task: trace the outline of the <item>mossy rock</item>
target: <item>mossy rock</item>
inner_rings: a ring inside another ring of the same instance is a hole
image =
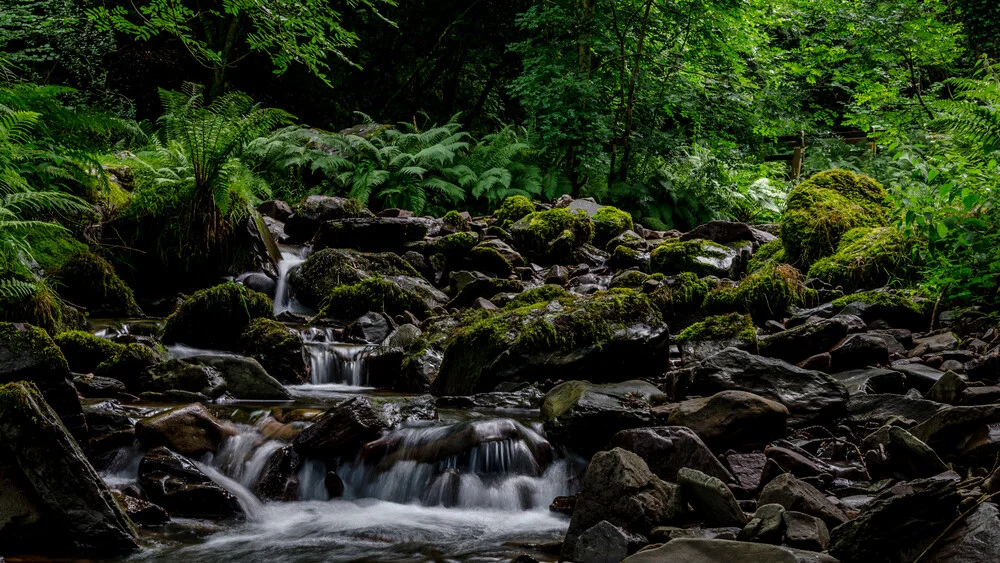
[[[535,205],[527,197],[518,195],[506,198],[502,203],[500,207],[493,215],[497,227],[506,231],[512,225],[519,220],[535,211]]]
[[[392,252],[367,253],[344,249],[335,249],[327,248],[314,253],[302,264],[289,273],[289,282],[297,299],[306,306],[317,307],[328,297],[331,291],[340,286],[356,284],[369,277],[378,276],[384,277],[401,275],[418,277],[419,273],[405,260]]]
[[[804,287],[801,273],[791,265],[773,263],[745,277],[736,287],[721,287],[711,290],[706,297],[704,306],[707,313],[720,314],[734,312],[750,314],[754,321],[760,323],[772,318],[779,317],[792,305],[800,305],[808,302],[811,297],[811,291]]]
[[[513,272],[514,268],[512,264],[500,251],[495,248],[480,245],[471,249],[467,256],[467,261],[471,269],[494,274],[500,277],[507,277]]]
[[[479,298],[490,299],[499,294],[504,293],[520,293],[523,288],[522,282],[516,280],[492,278],[476,279],[464,285],[461,290],[447,305],[448,308],[462,308],[470,306]]]
[[[167,360],[166,350],[161,347],[155,348],[138,343],[128,343],[121,350],[112,357],[100,363],[94,370],[94,376],[115,379],[122,382],[132,391],[137,391],[139,387],[139,378],[146,369]]]
[[[710,283],[692,272],[684,272],[662,284],[651,296],[654,302],[672,328],[677,329],[687,326],[699,316],[704,301],[711,288]]]
[[[356,319],[369,311],[382,312],[394,315],[408,311],[422,318],[429,316],[430,311],[423,299],[415,293],[402,288],[393,282],[377,277],[372,277],[355,284],[338,287],[331,291],[319,313],[320,317],[349,321]]]
[[[916,290],[870,290],[843,296],[831,302],[834,307],[848,313],[857,315],[869,323],[879,320],[888,322],[890,326],[915,330],[925,330],[929,323],[934,301]]]
[[[466,317],[452,334],[445,348],[439,375],[433,386],[441,393],[460,395],[493,390],[498,384],[509,381],[533,382],[548,379],[573,379],[618,380],[626,377],[651,376],[662,371],[668,348],[669,335],[661,315],[648,296],[627,288],[599,292],[585,297],[571,297],[503,310],[486,318]]]
[[[32,256],[42,270],[49,271],[60,268],[71,256],[89,251],[87,245],[76,239],[70,231],[63,229],[39,229],[25,236],[27,242],[31,245]]]
[[[272,301],[265,295],[234,283],[226,283],[211,288],[198,291],[182,302],[172,314],[166,318],[162,340],[167,343],[182,342],[194,347],[227,350],[238,350],[240,337],[254,319],[263,317],[271,318],[273,310]]]
[[[612,206],[605,206],[600,209],[591,217],[594,227],[594,243],[596,246],[603,247],[610,241],[616,237],[627,231],[631,231],[634,227],[632,216],[628,213]]]
[[[902,232],[895,227],[854,228],[842,236],[836,253],[815,262],[808,271],[809,277],[814,277],[850,292],[860,289],[883,286],[892,281],[901,280],[905,282],[913,281],[916,271],[911,256],[914,241],[903,236]]]
[[[468,232],[456,232],[442,237],[433,243],[434,250],[448,257],[456,257],[465,255],[475,247],[479,242],[479,238],[476,234]]]
[[[710,241],[699,239],[686,241],[674,240],[663,242],[653,250],[650,256],[650,270],[668,275],[675,275],[684,272],[691,272],[701,276],[713,275],[724,277],[732,274],[738,255],[736,251],[726,246]]]
[[[747,272],[751,273],[755,272],[772,263],[786,263],[785,257],[784,244],[780,239],[775,239],[760,246],[747,263]]]
[[[509,230],[518,250],[531,258],[541,262],[550,263],[566,262],[572,260],[574,249],[590,242],[593,237],[593,223],[583,210],[572,211],[567,209],[550,209],[529,214],[517,221]]]
[[[787,259],[796,266],[807,268],[819,259],[834,253],[842,236],[852,228],[887,226],[889,215],[888,195],[882,185],[869,177],[842,170],[829,170],[815,175],[795,187],[789,196],[781,222],[781,235]]]
[[[505,306],[506,309],[517,309],[523,307],[540,303],[548,303],[554,299],[572,298],[572,294],[562,287],[554,284],[547,284],[540,286],[528,289],[522,292],[509,301]]]
[[[11,295],[0,298],[0,321],[27,323],[41,328],[50,334],[54,334],[66,328],[77,328],[74,326],[64,327],[64,305],[55,293],[45,285],[37,284],[35,289],[29,293],[18,295]]]
[[[661,281],[665,279],[664,275],[659,273],[653,274],[646,274],[637,270],[626,270],[614,276],[609,284],[609,289],[622,288],[641,289],[646,282],[651,279]]]
[[[647,269],[649,265],[649,255],[643,253],[636,249],[628,247],[624,245],[618,245],[611,253],[608,263],[611,267],[624,269],[631,268]]]
[[[284,383],[297,384],[307,382],[309,377],[303,354],[303,341],[301,336],[276,320],[265,318],[258,318],[251,323],[241,337],[241,352],[258,361],[271,376]]]
[[[448,212],[443,216],[442,221],[445,227],[453,232],[460,232],[469,231],[471,228],[470,222],[457,211],[453,210]]]
[[[136,303],[133,292],[115,272],[111,264],[106,259],[89,252],[82,252],[72,256],[59,268],[55,275],[61,286],[60,291],[63,297],[71,302],[86,307],[92,316],[109,317],[131,317],[140,316],[142,312]]]
[[[711,316],[684,329],[675,339],[678,344],[701,341],[736,340],[747,343],[755,343],[757,339],[756,330],[752,319],[749,315],[737,313],[728,313],[730,314]]]
[[[97,367],[101,363],[112,358],[124,350],[125,346],[84,331],[74,330],[61,333],[55,336],[54,340],[68,362],[70,370],[77,373],[92,373]]]
[[[629,249],[638,250],[644,246],[646,241],[632,230],[626,230],[610,239],[605,245],[605,250],[613,253],[619,246],[623,246]]]

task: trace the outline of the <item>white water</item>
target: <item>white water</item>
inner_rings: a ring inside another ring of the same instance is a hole
[[[356,388],[368,386],[366,363],[366,356],[370,350],[368,346],[335,342],[335,334],[330,329],[318,327],[310,327],[301,331],[305,353],[311,367],[311,384],[317,385],[337,384]]]
[[[273,311],[276,316],[285,311],[303,314],[311,312],[295,300],[291,293],[288,281],[288,276],[291,269],[303,263],[308,255],[308,250],[304,247],[281,247],[281,259],[278,264],[278,276],[273,303]]]
[[[182,344],[177,344],[173,345],[165,346],[169,359],[182,359],[197,356],[207,356],[230,357],[238,356],[238,354],[231,352],[221,350],[203,349],[193,347]]]

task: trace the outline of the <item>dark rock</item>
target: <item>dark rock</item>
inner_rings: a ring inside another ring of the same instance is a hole
[[[968,385],[962,377],[952,371],[946,371],[938,381],[928,391],[925,396],[929,400],[953,405],[958,404],[963,392],[968,388]]]
[[[545,273],[543,280],[545,284],[552,284],[565,287],[569,281],[569,271],[565,266],[555,265],[548,269]]]
[[[939,403],[897,395],[878,395],[858,394],[850,397],[848,404],[848,416],[852,422],[876,422],[880,424],[893,417],[899,417],[917,422],[923,422],[946,406]]]
[[[774,235],[747,225],[743,223],[717,220],[700,225],[680,237],[682,241],[701,239],[708,240],[722,244],[733,243],[741,241],[749,241],[761,245],[777,239]]]
[[[282,383],[299,384],[309,380],[309,368],[306,364],[303,350],[304,344],[301,335],[275,320],[262,318],[254,320],[241,336],[240,352],[260,363],[267,373]]]
[[[865,451],[874,450],[875,457],[866,456],[868,469],[876,477],[914,478],[929,477],[945,472],[948,468],[931,448],[902,428],[891,426],[884,426],[865,438],[862,445]]]
[[[282,384],[269,375],[257,361],[250,358],[231,356],[192,356],[186,358],[171,360],[156,365],[146,370],[137,391],[161,393],[176,390],[200,393],[213,399],[227,392],[234,398],[244,400],[286,400],[292,397]]]
[[[873,335],[863,334],[850,334],[830,351],[832,371],[836,372],[871,366],[889,364],[889,352],[887,344],[883,339]]]
[[[319,250],[327,248],[348,248],[362,251],[377,252],[387,251],[401,253],[406,243],[420,241],[428,235],[428,225],[424,220],[417,218],[352,218],[322,222],[313,240],[314,249]]]
[[[393,328],[383,314],[375,312],[369,312],[359,318],[347,328],[346,335],[363,342],[374,344],[378,344],[384,341],[388,336]]]
[[[831,375],[837,380],[841,382],[852,396],[859,393],[880,394],[888,393],[902,395],[906,390],[906,379],[904,375],[897,371],[878,368],[869,368],[844,371]]]
[[[824,319],[794,327],[778,333],[761,338],[758,343],[761,355],[781,359],[789,362],[796,363],[816,354],[829,351],[839,342],[847,336],[853,323],[841,316],[829,319]]]
[[[779,504],[763,504],[758,507],[739,535],[738,540],[772,544],[780,544],[784,536],[786,525],[784,518],[785,508]]]
[[[844,523],[848,520],[847,515],[818,490],[810,484],[798,479],[788,472],[777,477],[765,486],[758,499],[759,505],[770,504],[779,504],[787,510],[792,510],[812,515],[820,518],[831,527]]]
[[[299,244],[310,240],[317,232],[323,222],[331,220],[370,216],[372,214],[357,202],[345,198],[326,196],[314,195],[306,198],[306,200],[296,207],[295,214],[285,218],[285,233],[290,244]]]
[[[577,494],[572,496],[561,496],[554,498],[549,507],[550,511],[571,516],[575,507],[577,499]]]
[[[753,492],[759,489],[761,482],[762,473],[766,463],[767,459],[764,454],[759,452],[747,453],[728,452],[723,458],[725,461],[730,473],[735,476],[738,486],[747,492]]]
[[[261,499],[286,502],[299,499],[299,488],[298,473],[301,463],[301,459],[293,446],[287,446],[274,451],[270,456],[261,472],[260,478],[255,488],[255,492]]]
[[[211,518],[224,518],[243,515],[243,511],[234,495],[214,482],[191,461],[163,447],[157,447],[143,457],[139,465],[138,484],[149,499],[164,508],[172,515]]]
[[[79,446],[69,434],[57,415],[32,383],[18,382],[0,386],[0,544],[6,554],[19,551],[52,553],[56,555],[106,557],[130,552],[138,549],[136,532],[132,523],[116,502],[102,479],[88,462]]]
[[[944,374],[944,372],[920,363],[908,363],[900,361],[891,364],[891,369],[903,373],[906,378],[907,383],[907,387],[916,389],[922,393],[927,392]]]
[[[572,559],[575,563],[618,563],[647,542],[642,535],[633,534],[605,520],[602,520],[582,533],[577,541]]]
[[[784,563],[838,563],[837,559],[828,555],[781,546],[716,539],[705,539],[684,538],[674,540],[659,547],[643,550],[624,560],[623,563],[654,563],[673,562],[694,563],[751,562]]]
[[[954,481],[947,479],[923,479],[896,484],[865,506],[857,518],[831,530],[830,554],[845,561],[912,561],[957,517],[960,495]]]
[[[588,467],[584,481],[563,546],[563,558],[572,558],[576,552],[577,541],[586,530],[603,520],[634,534],[646,534],[656,526],[669,524],[682,514],[684,509],[677,486],[663,481],[650,472],[644,461],[636,455],[619,448],[595,454]]]
[[[266,217],[269,217],[278,221],[285,222],[292,214],[292,210],[288,204],[280,200],[269,200],[261,203],[257,206],[257,211]],[[323,196],[311,196],[314,197],[325,197]]]
[[[115,432],[131,429],[133,425],[130,418],[117,400],[102,400],[102,401],[83,403],[83,408],[89,432],[95,437],[101,436]]]
[[[724,450],[728,448],[744,448],[762,445],[784,435],[788,411],[782,404],[753,394],[741,391],[723,391],[709,397],[688,400],[672,406],[667,420],[671,424],[690,428],[711,447],[718,450]]]
[[[989,425],[1000,422],[1000,405],[984,405],[982,406],[961,406],[947,407],[935,413],[931,417],[910,429],[910,433],[944,457],[954,453],[960,453],[972,449],[989,435]]]
[[[693,507],[696,513],[706,525],[724,527],[733,526],[742,528],[746,523],[746,519],[733,494],[723,481],[694,469],[683,468],[678,472],[677,479],[683,499]]]
[[[937,354],[947,351],[956,350],[959,344],[957,337],[952,332],[946,332],[913,339],[914,349],[910,351],[909,357],[914,357],[926,355]]]
[[[248,288],[273,298],[275,293],[276,285],[276,281],[264,273],[258,272],[250,272],[241,274],[235,278],[235,282]]]
[[[823,520],[810,515],[794,511],[785,511],[782,516],[785,526],[785,543],[792,547],[816,552],[825,551],[829,545],[830,539],[829,531]]]
[[[1000,403],[1000,386],[978,386],[976,387],[969,387],[962,391],[959,403],[965,405],[983,405],[987,404]]]
[[[728,483],[734,482],[734,478],[708,448],[692,429],[681,426],[667,426],[663,427],[643,428],[623,430],[614,435],[609,444],[609,448],[619,447],[637,454],[644,460],[651,471],[658,477],[666,481],[676,482],[678,471],[683,468],[692,468]]]
[[[300,434],[294,443],[297,452],[304,456],[324,460],[334,461],[339,457],[349,457],[359,450],[364,444],[378,437],[381,432],[390,426],[380,415],[379,411],[368,397],[358,396],[339,403],[325,412],[315,423]]]
[[[813,355],[797,363],[796,366],[806,370],[829,371],[832,363],[832,358],[831,354],[827,352]]]
[[[133,522],[144,527],[161,525],[170,521],[170,516],[163,508],[157,505],[141,499],[115,491],[111,492],[118,504]]]
[[[341,286],[356,284],[366,279],[377,276],[393,282],[402,277],[418,278],[419,274],[409,263],[392,252],[366,253],[348,249],[331,248],[316,251],[312,254],[300,265],[291,269],[288,276],[288,282],[296,299],[304,305],[310,307],[319,307],[334,289]],[[441,304],[447,301],[447,297],[442,295],[440,299]]]
[[[87,398],[118,398],[127,394],[126,385],[119,380],[88,375],[78,375],[73,378],[73,385],[79,394]]]
[[[218,419],[199,404],[193,404],[182,408],[171,409],[139,421],[136,425],[136,436],[146,447],[167,446],[172,450],[187,456],[196,457],[208,453],[215,453],[226,438],[235,434],[234,428]]]
[[[955,526],[922,561],[929,563],[977,563],[994,560],[1000,552],[1000,510],[995,503],[985,502],[978,506]]]
[[[418,340],[422,333],[418,327],[410,323],[406,323],[398,326],[392,333],[390,333],[382,343],[383,346],[389,347],[406,349],[411,345]]]
[[[668,386],[675,399],[681,399],[689,394],[706,396],[727,390],[745,391],[783,404],[789,411],[788,424],[800,424],[830,420],[843,415],[848,395],[844,386],[823,372],[804,370],[777,359],[761,357],[733,348],[729,348],[699,363],[686,375],[678,371],[668,373]]]

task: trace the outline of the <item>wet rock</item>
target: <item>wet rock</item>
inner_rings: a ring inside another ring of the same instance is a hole
[[[145,455],[139,463],[138,483],[148,499],[166,509],[171,515],[210,518],[225,518],[243,515],[243,511],[234,495],[213,481],[190,460],[163,447],[157,447]]]
[[[89,431],[92,436],[97,437],[123,430],[131,429],[133,425],[130,418],[117,400],[104,400],[100,401],[91,401],[83,404],[83,409]]]
[[[940,455],[945,456],[973,449],[989,437],[988,425],[1000,422],[1000,406],[990,405],[964,406],[948,407],[939,411],[910,430],[911,434],[929,446]]]
[[[100,337],[85,331],[66,331],[56,335],[53,339],[68,363],[71,371],[82,374],[91,374],[99,364],[111,358],[121,351],[123,346],[109,339]]]
[[[759,452],[745,453],[729,452],[724,457],[725,463],[730,472],[736,479],[737,485],[745,491],[750,492],[756,492],[760,486],[762,473],[767,460],[764,454]]]
[[[290,215],[285,218],[285,233],[290,244],[298,244],[306,242],[314,236],[322,223],[329,220],[371,216],[371,213],[356,201],[345,198],[326,196],[314,195],[306,198],[306,200],[296,207],[294,215]]]
[[[738,540],[772,544],[780,544],[783,538],[786,526],[783,516],[786,512],[784,507],[779,504],[764,504],[759,506],[742,530]]]
[[[922,479],[897,484],[881,494],[865,506],[857,518],[831,530],[830,554],[845,561],[912,561],[957,517],[960,496],[955,482],[949,479]]]
[[[99,377],[90,375],[80,375],[73,378],[73,385],[80,395],[87,398],[117,398],[127,394],[127,392],[125,384],[115,379]]]
[[[386,251],[402,253],[406,243],[420,241],[426,237],[429,230],[427,222],[419,218],[352,218],[322,222],[313,240],[314,250],[329,248],[347,248],[372,252],[382,252]]]
[[[777,239],[774,235],[747,225],[743,223],[727,221],[716,220],[698,226],[681,236],[680,240],[684,241],[698,239],[708,240],[722,244],[749,241],[761,245]]]
[[[314,424],[301,433],[293,444],[299,454],[310,458],[333,461],[340,457],[349,457],[359,450],[364,444],[377,438],[381,432],[390,426],[380,415],[380,410],[374,406],[371,400],[365,396],[358,396],[339,403],[325,412]]]
[[[826,550],[830,541],[829,531],[823,520],[810,515],[794,511],[786,511],[781,515],[785,526],[785,543],[792,547],[817,552]]]
[[[375,312],[368,312],[349,325],[345,334],[350,337],[358,341],[376,344],[380,343],[388,337],[393,328],[383,314]]]
[[[329,498],[333,499],[342,497],[344,493],[345,487],[343,481],[337,473],[329,470],[324,477],[324,487]]]
[[[93,374],[98,377],[114,379],[123,382],[130,391],[138,392],[142,374],[148,368],[166,360],[165,350],[160,346],[152,347],[137,342],[125,345],[116,355],[98,365]]]
[[[271,377],[257,361],[250,358],[231,356],[192,356],[186,358],[171,360],[155,365],[145,371],[139,391],[144,392],[164,393],[170,391],[187,391],[202,394],[213,399],[227,393],[234,398],[244,400],[287,400],[292,396],[280,382]]]
[[[847,336],[854,322],[839,316],[831,319],[824,319],[794,327],[778,333],[761,338],[758,343],[760,354],[768,357],[777,358],[794,363],[800,362],[813,355],[829,351],[839,342]]]
[[[927,563],[977,563],[994,560],[1000,552],[1000,510],[995,503],[983,502],[953,528],[924,559]]]
[[[67,363],[59,349],[45,331],[36,327],[24,324],[0,323],[0,384],[22,381],[34,383],[38,387],[48,404],[57,414],[73,437],[82,443],[86,443],[87,435],[86,423],[76,391],[69,379],[70,375]]]
[[[653,529],[648,536],[651,543],[664,543],[675,540],[688,538],[707,539],[713,539],[736,540],[740,532],[740,528],[736,527],[688,527],[666,526],[660,526]]]
[[[138,548],[136,531],[128,517],[117,504],[101,478],[90,464],[55,412],[44,400],[37,387],[30,383],[19,382],[0,385],[0,541],[5,553],[19,551],[52,553],[56,555],[106,557],[131,552]]]
[[[265,500],[282,501],[287,502],[299,499],[299,486],[298,473],[301,463],[301,459],[293,446],[286,446],[273,452],[266,462],[254,491],[259,497]]]
[[[968,388],[968,385],[962,377],[952,371],[947,371],[928,391],[925,396],[928,400],[955,405],[958,404],[963,392]]]
[[[141,499],[112,490],[112,494],[120,507],[134,523],[144,527],[161,525],[170,521],[170,516],[163,508],[157,505]]]
[[[889,352],[887,344],[883,339],[873,335],[863,334],[850,334],[830,351],[831,357],[831,370],[836,372],[871,366],[884,365],[889,364]]]
[[[983,405],[987,404],[1000,403],[1000,386],[979,386],[966,388],[962,393],[959,402],[964,405]]]
[[[922,393],[926,392],[945,374],[942,371],[920,363],[910,363],[903,361],[891,363],[891,369],[903,373],[906,378],[907,387],[916,389]]]
[[[536,409],[541,407],[545,394],[535,386],[531,386],[522,390],[509,392],[492,392],[466,396],[452,396],[440,397],[436,403],[441,407],[451,408],[504,409]]]
[[[746,519],[733,494],[727,486],[720,480],[694,469],[683,468],[678,472],[677,479],[683,499],[693,507],[698,517],[708,526],[729,527],[743,527],[746,523]]]
[[[168,344],[180,342],[196,347],[211,349],[237,350],[241,336],[253,320],[261,317],[268,318],[272,316],[273,306],[270,298],[263,294],[244,287],[229,283],[198,291],[182,302],[166,320],[164,325],[163,342]]]
[[[603,520],[634,534],[646,534],[656,526],[668,525],[682,514],[684,509],[677,486],[663,481],[650,472],[644,461],[636,455],[618,448],[609,451],[599,452],[591,459],[563,546],[562,557],[570,560],[575,553],[578,540],[585,531]]]
[[[165,446],[185,456],[197,457],[207,453],[215,453],[224,439],[235,434],[235,430],[215,417],[199,404],[193,404],[185,407],[172,409],[139,421],[136,425],[136,436],[145,447]]]
[[[281,323],[271,319],[260,318],[253,321],[241,336],[240,349],[241,353],[255,360],[272,376],[279,381],[290,384],[298,384],[308,381],[309,375],[303,352],[303,341],[300,334],[289,329]]]
[[[233,281],[248,288],[273,298],[275,293],[276,285],[276,281],[263,272],[248,272],[238,275]]]
[[[786,563],[838,563],[837,559],[828,555],[781,546],[716,539],[689,539],[685,538],[672,541],[662,546],[644,550],[623,560],[623,563],[649,563],[676,562],[692,563],[749,562]]]
[[[690,399],[670,407],[668,423],[690,428],[711,447],[718,450],[730,448],[743,448],[762,445],[784,435],[788,411],[782,404],[753,394],[741,391],[723,391],[709,397],[694,399]]]
[[[409,263],[393,253],[388,252],[374,253],[366,253],[348,249],[331,249],[318,250],[312,254],[299,266],[292,269],[289,273],[288,282],[296,299],[308,307],[319,307],[332,291],[339,286],[356,284],[366,279],[377,276],[387,280],[402,276],[419,277],[418,273]],[[441,302],[446,302],[448,297],[444,297]]]
[[[614,434],[621,430],[652,425],[654,420],[650,407],[653,401],[663,397],[661,391],[656,387],[644,381],[628,381],[621,383],[597,385],[584,381],[569,381],[555,387],[546,394],[541,409],[541,415],[547,433],[553,440],[567,445],[576,451],[586,455],[603,448]]]
[[[866,455],[866,464],[870,472],[876,477],[918,478],[929,477],[945,472],[948,468],[931,448],[902,428],[891,426],[884,426],[865,438],[862,444],[864,451],[874,450],[873,455]]]
[[[859,393],[881,394],[888,393],[902,395],[906,390],[906,377],[898,371],[879,368],[871,368],[842,371],[831,376],[841,382],[852,396]]]
[[[844,523],[848,520],[847,515],[822,494],[818,489],[786,472],[777,477],[765,486],[758,499],[759,505],[770,504],[779,504],[787,510],[792,510],[812,515],[820,518],[831,527]]]
[[[261,203],[257,206],[257,211],[266,217],[269,217],[278,221],[285,222],[292,214],[292,210],[286,202],[279,200],[269,200]],[[310,196],[313,197],[326,197],[324,196]]]
[[[382,341],[382,346],[406,349],[411,345],[418,340],[423,332],[413,324],[407,323],[399,326]]]
[[[604,519],[582,533],[577,541],[572,559],[575,563],[618,563],[646,543],[645,537],[630,533]]]
[[[827,352],[816,354],[807,358],[796,364],[797,367],[808,370],[829,371],[832,363],[832,356]]]
[[[758,356],[733,348],[729,348],[701,362],[687,372],[676,371],[668,373],[668,389],[676,399],[681,399],[689,394],[707,396],[726,390],[745,391],[783,404],[789,411],[788,423],[793,425],[831,420],[844,414],[848,395],[843,385],[823,372],[804,370],[777,359]]]
[[[683,468],[692,468],[728,483],[734,482],[734,478],[702,441],[694,431],[684,426],[662,426],[658,427],[622,430],[613,436],[609,444],[609,448],[619,447],[637,454],[644,460],[651,471],[660,478],[667,481],[676,482],[678,471]]]
[[[910,351],[909,356],[913,357],[936,354],[947,351],[956,350],[959,345],[959,341],[953,333],[949,332],[942,333],[913,339],[914,349]]]
[[[917,422],[923,422],[945,407],[943,404],[921,399],[916,399],[898,395],[878,395],[858,394],[850,397],[848,404],[848,416],[852,422],[876,422],[881,423],[893,417],[899,417]]]

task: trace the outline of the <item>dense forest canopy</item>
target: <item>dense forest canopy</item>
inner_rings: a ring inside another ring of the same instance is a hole
[[[85,218],[65,214],[83,200],[106,200],[130,247],[154,249],[164,263],[181,250],[188,268],[221,247],[248,204],[276,197],[294,203],[309,194],[349,195],[376,209],[394,207],[438,215],[450,209],[490,212],[512,194],[549,201],[565,193],[620,207],[646,228],[684,230],[714,218],[766,223],[778,219],[791,186],[813,173],[836,167],[869,174],[888,186],[897,205],[897,225],[926,242],[917,249],[928,287],[964,298],[997,285],[993,188],[1000,123],[994,60],[1000,53],[993,29],[1000,20],[1000,7],[981,0],[688,0],[414,1],[118,1],[11,0],[0,15],[0,47],[4,56],[0,107],[8,270],[23,270],[14,230],[57,217],[68,229],[84,229]],[[128,168],[130,185],[123,187],[114,171]],[[50,198],[50,206],[19,203],[34,197]]]

